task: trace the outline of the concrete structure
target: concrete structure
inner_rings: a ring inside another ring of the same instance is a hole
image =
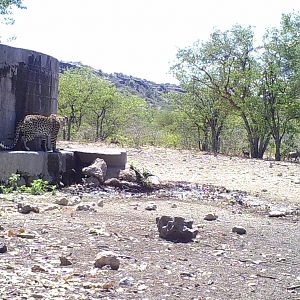
[[[59,69],[59,64],[58,60],[50,56],[40,53],[34,51],[16,48],[0,44],[0,140],[9,145],[13,142],[16,124],[27,114],[40,114],[46,116],[57,112],[58,79]],[[41,150],[39,139],[28,143],[31,150]],[[20,147],[15,148],[20,150]]]
[[[0,152],[0,180],[8,179],[13,174],[18,173],[24,178],[26,183],[30,183],[32,179],[41,178],[53,182],[61,182],[65,185],[69,185],[76,182],[80,182],[82,175],[82,168],[91,165],[97,157],[104,159],[108,167],[107,172],[106,179],[113,177],[117,177],[120,171],[126,168],[127,156],[126,151],[122,150],[112,149],[100,152],[94,151],[92,153],[85,151],[77,151],[73,149],[71,150],[65,150],[55,153],[50,152],[20,151],[4,151]]]

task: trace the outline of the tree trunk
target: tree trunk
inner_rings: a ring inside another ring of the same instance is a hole
[[[280,161],[281,159],[281,154],[280,150],[281,146],[281,140],[280,138],[276,138],[275,140],[274,138],[275,146],[275,159],[276,161]]]
[[[99,137],[99,120],[100,116],[97,116],[96,121],[96,134],[95,141],[97,141]]]
[[[205,124],[204,127],[203,132],[204,130],[204,139],[202,144],[201,151],[206,151],[207,153],[208,149],[208,133],[209,129],[207,124]]]
[[[72,123],[71,118],[68,118],[67,121],[67,141],[70,141],[71,133],[71,129]]]

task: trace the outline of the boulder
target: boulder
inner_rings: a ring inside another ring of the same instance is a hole
[[[100,181],[98,182],[103,183],[106,175],[107,170],[107,166],[105,161],[103,159],[97,158],[93,163],[93,164],[89,166],[82,169],[82,173],[90,177],[95,177]]]
[[[121,180],[129,182],[136,182],[137,179],[134,170],[130,169],[124,169],[126,170],[121,170],[118,177],[120,181]]]
[[[182,217],[177,217],[164,216],[156,218],[156,223],[158,228],[159,234],[160,237],[169,241],[186,243],[191,241],[195,238],[198,233],[198,230],[192,228],[193,221],[187,221]]]
[[[109,267],[113,270],[118,270],[120,265],[120,261],[116,255],[112,252],[108,251],[105,251],[97,255],[96,262],[95,260],[94,266],[98,268],[101,268],[105,266],[111,266]]]

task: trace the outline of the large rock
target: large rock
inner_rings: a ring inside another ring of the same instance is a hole
[[[83,174],[91,177],[95,177],[100,181],[98,182],[103,183],[104,182],[107,170],[107,165],[105,161],[103,159],[97,158],[93,163],[93,164],[89,166],[82,169]]]
[[[164,216],[156,218],[156,221],[160,237],[169,241],[186,243],[191,241],[195,238],[198,233],[198,230],[192,228],[193,221],[187,221],[182,217],[177,217]]]

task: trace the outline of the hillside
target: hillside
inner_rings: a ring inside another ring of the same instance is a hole
[[[182,88],[174,84],[166,83],[161,83],[159,84],[148,80],[135,77],[130,75],[126,75],[121,73],[106,73],[100,70],[93,69],[95,74],[100,77],[111,82],[121,91],[127,91],[144,99],[149,103],[154,106],[165,106],[165,100],[164,96],[169,92],[177,92],[182,93],[184,92]],[[88,67],[77,62],[60,62],[60,71],[62,72],[69,68],[73,68]]]

